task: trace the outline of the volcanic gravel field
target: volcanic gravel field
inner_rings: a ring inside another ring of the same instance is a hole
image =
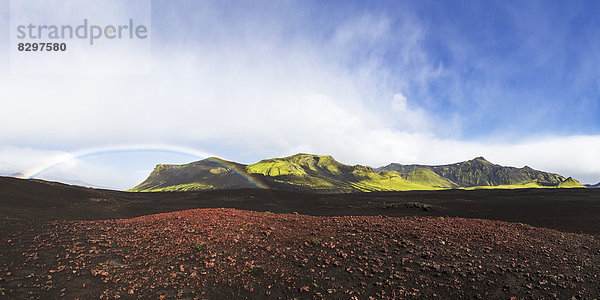
[[[502,299],[598,299],[600,294],[600,252],[599,193],[595,191],[466,191],[324,195],[256,190],[221,191],[200,193],[121,193],[10,179],[0,182],[0,298],[5,299],[245,299],[390,299],[423,298],[456,299],[463,298]],[[203,208],[217,205],[244,208]],[[535,227],[524,223],[543,225],[550,228]],[[489,220],[493,218],[512,221]]]
[[[600,294],[600,241],[593,237],[537,228],[522,224],[475,219],[432,217],[396,217],[373,216],[319,217],[291,214],[277,214],[229,209],[197,209],[128,219],[99,221],[52,221],[40,235],[18,231],[3,239],[2,257],[20,258],[1,261],[2,295],[6,297],[48,299],[63,296],[70,298],[135,298],[222,299],[226,297],[243,298],[379,298],[512,298],[593,298]]]

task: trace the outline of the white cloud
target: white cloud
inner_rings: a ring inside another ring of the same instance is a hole
[[[39,150],[28,148],[20,148],[9,146],[0,146],[0,175],[6,175],[10,176],[17,175],[25,175],[30,170],[37,170],[43,167],[51,167],[34,177],[43,179],[63,181],[67,182],[69,181],[80,180],[87,183],[95,185],[120,189],[125,189],[131,187],[145,177],[140,176],[129,170],[103,165],[93,164],[77,158],[68,159],[72,156],[68,152],[58,151]]]
[[[402,112],[406,111],[407,107],[407,99],[402,93],[398,93],[393,96],[391,103],[391,106],[394,111],[398,112]]]
[[[7,175],[11,175],[17,173],[25,173],[25,171],[47,162],[50,157],[56,157],[67,154],[59,151],[52,151],[36,150],[28,148],[22,148],[11,146],[0,146],[0,173]]]
[[[430,62],[420,45],[424,35],[419,25],[409,19],[404,21],[400,32],[390,33],[390,21],[369,16],[358,17],[358,23],[346,22],[334,31],[331,42],[304,36],[285,36],[274,27],[260,27],[262,23],[234,24],[246,31],[224,30],[216,16],[208,16],[212,31],[188,44],[192,32],[176,27],[170,40],[154,40],[152,73],[145,75],[15,75],[0,78],[0,89],[3,93],[0,103],[0,172],[9,173],[21,172],[58,154],[39,149],[76,150],[117,143],[165,143],[202,148],[222,148],[233,154],[228,159],[256,159],[302,152],[332,154],[342,162],[379,166],[390,162],[439,164],[456,162],[482,155],[496,163],[520,166],[527,164],[534,168],[556,172],[588,182],[599,181],[599,136],[557,137],[521,142],[468,142],[440,137],[438,128],[456,128],[451,124],[440,123],[420,107],[421,99],[400,92],[413,85],[424,88],[430,80],[446,71]],[[141,180],[140,170],[102,166],[80,159],[68,164],[62,164],[46,176],[80,179],[94,184],[127,188]],[[367,43],[385,46],[390,36],[402,39],[396,67],[403,68],[393,78],[378,53],[366,55],[355,61],[353,57]],[[104,62],[99,60],[94,62],[100,69]],[[358,66],[348,67],[348,62],[356,62]]]

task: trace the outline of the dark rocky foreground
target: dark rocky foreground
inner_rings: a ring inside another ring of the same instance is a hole
[[[151,214],[198,208],[233,208],[257,211],[270,211],[276,213],[296,213],[319,216],[351,215],[422,216],[450,216],[518,222],[568,232],[600,235],[600,189],[533,189],[511,190],[464,190],[384,192],[345,194],[319,194],[271,190],[249,189],[197,192],[145,193],[134,193],[84,188],[55,183],[0,177],[0,219],[11,219],[28,221],[67,220],[95,220],[136,217]]]
[[[149,298],[218,299],[226,297],[243,298],[424,298],[597,298],[600,293],[600,192],[593,190],[448,191],[327,195],[260,190],[239,190],[192,193],[127,193],[73,187],[59,184],[0,178],[0,297],[18,299],[87,298]],[[195,209],[221,207],[242,209]]]
[[[594,297],[600,293],[600,241],[594,237],[567,233],[520,224],[476,219],[434,217],[315,217],[291,214],[278,214],[227,209],[198,209],[126,219],[99,221],[54,221],[38,231],[20,232],[1,239],[7,247],[2,252],[1,268],[3,293],[6,297],[47,299],[62,296],[73,298],[175,298],[179,299],[268,298],[386,298],[541,298]]]

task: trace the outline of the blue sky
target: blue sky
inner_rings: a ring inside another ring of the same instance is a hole
[[[555,1],[502,2],[495,4],[471,1],[458,4],[447,2],[444,8],[419,8],[420,15],[424,15],[431,38],[428,42],[427,51],[432,58],[441,63],[458,77],[460,88],[457,94],[431,93],[439,102],[432,105],[441,108],[433,111],[438,114],[463,114],[465,126],[463,133],[464,137],[476,137],[508,129],[517,132],[517,136],[541,134],[598,134],[600,123],[598,54],[600,20],[594,17],[600,10],[597,2]],[[451,91],[443,82],[434,82],[432,90]]]
[[[390,163],[451,163],[482,155],[496,163],[521,167],[525,165],[574,177],[585,183],[600,182],[600,48],[600,3],[593,1],[288,1],[151,1],[151,73],[139,74],[100,74],[68,75],[12,74],[8,69],[9,43],[0,43],[0,86],[6,95],[1,97],[0,174],[22,173],[55,162],[58,155],[99,151],[97,155],[71,159],[39,174],[43,177],[79,179],[100,185],[126,188],[142,180],[157,162],[182,163],[210,154],[245,163],[301,152],[331,154],[343,163],[378,165]],[[0,3],[2,40],[9,41],[8,0]],[[126,66],[135,49],[96,58],[99,66],[105,58]],[[123,6],[118,16],[126,20],[148,1]],[[102,154],[101,148],[138,149],[140,145],[149,145],[147,151]],[[191,149],[193,150],[163,152],[159,149]],[[44,12],[51,18],[55,12]]]
[[[184,10],[175,9],[177,16],[190,24],[197,24],[196,28],[169,38],[181,43],[181,35],[186,36],[186,41],[193,44],[203,40],[230,43],[240,31],[247,39],[249,28],[267,31],[269,36],[282,43],[308,39],[309,43],[329,45],[339,26],[364,18],[370,18],[373,23],[382,20],[388,28],[384,37],[357,39],[345,49],[331,49],[324,51],[334,61],[351,70],[362,67],[373,60],[377,61],[380,74],[375,75],[387,89],[396,88],[442,123],[457,119],[460,127],[454,134],[461,139],[475,139],[494,134],[507,135],[511,138],[522,138],[534,135],[562,134],[597,134],[600,129],[600,85],[600,61],[598,57],[600,20],[596,17],[600,9],[600,4],[590,1],[489,1],[415,1],[411,2],[389,1],[332,1],[323,5],[322,1],[289,2],[285,5],[258,1],[243,5],[227,2],[212,10],[226,27],[215,31],[228,37],[213,36],[214,31],[209,28],[214,19],[193,20],[194,15],[204,13],[204,7],[187,2]],[[403,57],[407,42],[407,35],[417,34],[418,54],[407,58]],[[418,73],[424,68],[431,68],[433,73],[424,83],[420,78],[406,78],[405,72]],[[168,29],[154,34],[172,35]],[[169,19],[164,26],[172,25]]]

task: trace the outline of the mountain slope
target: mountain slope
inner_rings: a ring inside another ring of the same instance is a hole
[[[560,175],[542,172],[527,167],[523,168],[505,167],[491,163],[481,157],[468,161],[455,164],[439,166],[409,165],[393,164],[377,169],[359,165],[351,166],[340,163],[330,156],[303,154],[297,154],[292,156],[282,158],[266,159],[252,165],[245,165],[214,158],[210,158],[184,165],[158,165],[146,180],[130,190],[146,192],[161,191],[183,191],[249,188],[261,188],[310,191],[324,193],[342,193],[384,191],[430,190],[460,188],[526,188],[549,187],[584,187],[572,178],[566,179]]]
[[[443,177],[428,169],[424,168],[419,168],[407,173],[396,173],[405,180],[423,185],[441,188],[455,188],[459,187],[457,184]],[[383,171],[379,173],[384,175],[384,172],[391,172],[389,171]]]
[[[130,190],[134,192],[175,191],[210,190],[221,189],[250,188],[257,187],[257,184],[251,182],[258,180],[245,172],[245,166],[237,163],[231,162],[217,158],[212,157],[203,160],[183,165],[169,165],[163,164],[157,165],[146,180]]]
[[[263,160],[259,162],[248,166],[231,162],[216,158],[211,158],[184,165],[158,165],[146,180],[130,190],[134,192],[183,191],[244,188],[270,188],[288,190],[297,190],[314,191],[324,193],[338,193],[384,191],[427,190],[452,187],[453,185],[434,175],[431,180],[419,179],[423,181],[436,183],[431,185],[411,181],[395,172],[388,172],[380,175],[370,167],[357,165],[351,166],[339,163],[333,157],[305,154],[299,154],[287,157]]]
[[[246,167],[247,172],[259,176],[272,187],[282,189],[307,190],[331,193],[344,192],[358,192],[427,189],[434,189],[431,187],[408,181],[397,174],[390,174],[382,175],[378,174],[370,167],[357,165],[351,166],[339,163],[333,157],[305,154],[298,154],[282,158],[268,159]]]
[[[572,178],[570,177],[565,180],[559,183],[558,186],[560,188],[585,188],[585,186],[580,183]]]
[[[417,165],[404,165],[392,163],[392,164],[376,169],[377,173],[385,170],[403,173],[413,172],[418,169],[427,169],[432,171],[438,175],[457,184],[462,187],[493,186],[526,185],[526,184],[544,186],[555,186],[567,179],[559,175],[535,170],[528,167],[520,168],[510,167],[506,167],[491,163],[482,157],[478,157],[468,161],[453,164],[437,166]]]

